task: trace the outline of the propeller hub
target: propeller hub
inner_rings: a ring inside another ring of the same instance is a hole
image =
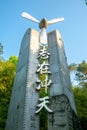
[[[40,30],[42,28],[47,28],[48,26],[48,24],[46,18],[44,18],[40,21],[39,26]]]

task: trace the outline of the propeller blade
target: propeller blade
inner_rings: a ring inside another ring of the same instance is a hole
[[[34,22],[39,23],[39,21],[35,18],[33,17],[29,14],[25,12],[24,12],[21,14],[22,16],[23,17],[30,20]]]
[[[52,24],[63,21],[64,19],[62,16],[61,18],[57,18],[50,20],[47,21],[48,25],[51,24]]]

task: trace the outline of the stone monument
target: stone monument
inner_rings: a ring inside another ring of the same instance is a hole
[[[41,34],[37,31],[32,29],[28,29],[25,34],[22,41],[19,55],[19,59],[18,63],[17,70],[14,82],[11,99],[9,107],[8,116],[5,130],[41,130],[40,119],[40,115],[41,111],[45,110],[47,118],[46,120],[47,124],[47,128],[46,129],[44,125],[44,130],[80,130],[80,126],[75,106],[71,85],[69,73],[67,65],[67,59],[65,53],[64,47],[60,32],[57,30],[55,30],[47,34],[46,33],[46,29],[48,25],[63,21],[65,19],[63,18],[59,18],[51,20],[46,20],[46,18],[43,18],[40,22],[36,19],[30,15],[23,11],[22,16],[39,24],[40,30],[41,28]]]

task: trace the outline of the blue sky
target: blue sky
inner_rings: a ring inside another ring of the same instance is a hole
[[[24,11],[28,12],[29,13],[33,16],[40,20],[44,17],[45,17],[49,20],[54,18],[63,17],[64,17],[65,20],[62,22],[58,23],[54,25],[50,25],[47,30],[47,32],[49,32],[53,30],[58,29],[61,33],[63,40],[67,57],[68,63],[69,64],[73,62],[76,63],[81,63],[82,59],[83,60],[87,61],[87,5],[85,5],[85,0],[0,0],[0,43],[2,43],[4,47],[4,53],[3,55],[5,59],[7,59],[11,56],[15,55],[18,56],[22,39],[25,32],[28,28],[32,28],[37,30],[40,31],[37,24],[30,21],[21,17],[21,13]]]

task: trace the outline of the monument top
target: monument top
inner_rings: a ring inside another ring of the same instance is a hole
[[[58,23],[56,22],[60,22],[64,20],[63,16],[62,18],[57,18],[50,20],[46,20],[48,19],[44,18],[40,21],[35,18],[26,12],[23,12],[22,14],[22,18],[23,17],[30,20],[39,24],[39,28],[41,29],[40,38],[39,39],[40,43],[46,45],[47,43],[47,39],[46,28],[49,26],[47,25]]]
[[[47,25],[58,23],[56,22],[60,22],[64,20],[64,18],[63,17],[59,18],[51,19],[53,20],[48,20],[45,18],[44,18],[40,21],[35,18],[26,12],[24,12],[22,13],[22,17],[23,17],[30,20],[39,24],[39,28],[42,29],[43,28],[47,28],[49,26]]]

